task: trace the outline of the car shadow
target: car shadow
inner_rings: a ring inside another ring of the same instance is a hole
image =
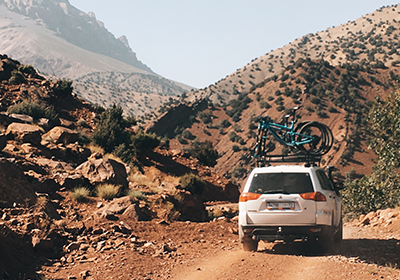
[[[350,261],[372,264],[396,267],[400,267],[400,239],[391,239],[345,239],[340,244],[336,244],[333,251],[329,253],[325,253],[319,245],[315,242],[304,242],[282,243],[271,243],[264,249],[258,251],[259,253],[287,255],[306,256],[341,256],[352,260]]]

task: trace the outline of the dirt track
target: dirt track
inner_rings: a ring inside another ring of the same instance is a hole
[[[336,248],[333,254],[326,255],[305,243],[297,242],[290,244],[260,242],[257,253],[243,252],[236,233],[237,223],[233,221],[221,220],[205,223],[181,222],[167,223],[122,221],[133,228],[135,238],[120,236],[106,241],[109,245],[100,250],[96,249],[96,242],[86,240],[86,250],[76,250],[66,254],[63,259],[45,260],[40,267],[41,273],[52,279],[183,279],[291,279],[400,279],[400,217],[398,216],[387,222],[361,225],[360,221],[344,225],[344,239],[340,247]],[[108,229],[108,225],[100,220],[86,225]]]
[[[220,252],[193,265],[181,269],[172,279],[289,279],[380,279],[400,279],[400,271],[394,268],[399,265],[399,240],[381,240],[373,238],[369,239],[359,239],[365,234],[372,236],[367,231],[346,225],[344,232],[344,240],[341,246],[337,248],[334,254],[325,256],[301,243],[295,243],[290,245],[261,243],[257,252],[253,253],[244,252],[240,248],[227,252]],[[396,263],[385,263],[382,267],[375,264],[384,259],[384,256],[392,256],[393,260],[397,259]],[[377,259],[378,255],[383,258],[381,260]],[[381,250],[376,250],[377,245]]]

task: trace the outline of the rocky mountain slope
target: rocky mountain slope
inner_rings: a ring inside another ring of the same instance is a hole
[[[400,6],[396,5],[379,9],[354,21],[313,34],[306,35],[257,59],[211,86],[201,90],[188,92],[184,103],[177,106],[164,106],[158,120],[148,126],[148,130],[164,135],[167,122],[170,135],[175,138],[170,144],[175,148],[188,148],[193,141],[212,141],[215,148],[221,156],[214,169],[228,177],[243,183],[246,176],[255,163],[251,158],[254,147],[258,116],[268,114],[273,120],[280,121],[281,116],[290,113],[290,109],[296,106],[302,106],[298,112],[301,117],[301,122],[312,120],[324,123],[330,127],[335,138],[333,149],[321,159],[322,165],[335,165],[344,177],[347,172],[369,173],[373,164],[374,154],[367,149],[368,127],[366,119],[370,106],[370,102],[376,97],[383,99],[388,92],[392,90],[398,81],[400,56],[398,39],[400,35],[400,24],[398,20]],[[275,142],[276,149],[272,154],[286,153],[286,149]],[[178,121],[174,116],[184,114],[186,123]]]
[[[138,161],[138,167],[125,164],[117,157],[107,154],[97,145],[88,145],[88,141],[99,121],[101,113],[88,102],[83,101],[72,94],[71,82],[63,80],[51,81],[40,75],[33,67],[22,64],[4,55],[0,55],[0,123],[2,132],[0,136],[0,250],[0,279],[35,278],[37,269],[49,258],[61,259],[67,252],[74,251],[80,240],[86,236],[103,235],[97,241],[107,250],[112,247],[101,239],[118,237],[118,246],[134,238],[131,227],[122,223],[124,219],[140,222],[149,221],[167,223],[174,220],[191,221],[209,221],[214,214],[206,209],[206,205],[221,202],[237,201],[239,193],[238,187],[180,151],[172,151],[165,146],[152,150],[140,150],[141,157]],[[186,173],[201,179],[203,192],[193,194],[186,189],[179,179]],[[117,191],[115,200],[99,195],[98,186],[110,186]],[[73,198],[77,188],[88,192],[80,199]],[[92,210],[88,216],[81,211]],[[103,229],[104,222],[110,226]],[[19,108],[26,113],[21,115]]]
[[[126,114],[137,116],[143,115],[165,102],[172,96],[180,95],[184,92],[191,89],[190,87],[164,78],[156,74],[148,67],[139,61],[124,37],[117,39],[106,29],[103,23],[97,20],[94,14],[87,14],[73,7],[68,1],[54,0],[43,1],[5,0],[0,2],[0,52],[20,61],[25,64],[31,64],[43,74],[74,80],[75,93],[92,103],[107,107],[113,103],[122,105]]]

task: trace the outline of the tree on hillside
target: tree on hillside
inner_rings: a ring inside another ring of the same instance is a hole
[[[344,212],[352,212],[358,214],[396,206],[400,203],[400,176],[399,172],[400,168],[400,90],[398,89],[388,95],[385,101],[381,101],[378,99],[374,102],[369,114],[369,118],[371,125],[371,132],[372,138],[368,147],[374,150],[378,157],[370,176],[365,176],[348,184],[343,194],[344,208]]]
[[[211,167],[215,166],[217,162],[215,161],[217,160],[219,156],[217,151],[213,149],[212,142],[207,140],[205,142],[201,142],[197,141],[192,142],[191,147],[189,151],[191,155],[195,158],[196,158],[202,163],[206,165]]]
[[[129,133],[125,129],[129,125],[127,121],[123,118],[123,110],[121,107],[114,104],[114,105],[102,113],[100,117],[100,120],[96,127],[92,136],[93,141],[104,149],[105,152],[110,153],[118,146],[125,143],[129,143]]]

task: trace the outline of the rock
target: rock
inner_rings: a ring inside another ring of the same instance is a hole
[[[61,143],[65,145],[76,142],[78,139],[78,133],[75,131],[65,127],[59,126],[57,126],[53,128],[48,132],[43,135],[42,134],[42,139],[49,140],[53,143],[57,144]]]
[[[100,158],[102,159],[90,160],[85,162],[78,166],[75,170],[83,175],[84,177],[88,179],[91,184],[95,185],[101,183],[108,183],[118,185],[122,185],[123,189],[128,187],[127,174],[125,165],[116,161],[112,159],[108,159]]]
[[[80,243],[76,242],[72,242],[66,246],[65,249],[66,252],[71,252],[76,250],[80,250],[79,249],[81,245]]]
[[[91,271],[88,270],[80,272],[80,274],[79,274],[81,278],[86,279],[89,275],[90,277],[90,272]]]
[[[151,219],[151,215],[149,210],[143,207],[139,207],[141,206],[137,203],[133,205],[131,205],[124,211],[122,215],[136,221],[150,221]]]
[[[40,128],[34,125],[28,124],[16,123],[12,123],[7,127],[6,134],[9,138],[12,135],[16,141],[19,141],[25,143],[31,143],[34,145],[39,145],[41,141],[41,133]]]
[[[83,251],[87,251],[89,249],[90,245],[88,244],[82,244],[79,246],[79,250]]]
[[[67,144],[66,147],[68,155],[66,156],[73,157],[75,160],[75,162],[81,162],[79,163],[86,161],[89,156],[91,155],[91,150],[82,146],[77,143],[70,143],[72,144]]]
[[[52,251],[54,247],[54,245],[53,241],[49,238],[42,239],[38,237],[34,236],[32,238],[32,245],[36,252],[40,253],[44,253]]]
[[[366,226],[367,225],[370,223],[370,218],[365,216],[360,222],[360,225]]]
[[[123,198],[118,198],[114,199],[109,203],[102,208],[94,212],[102,218],[105,218],[113,220],[113,216],[120,214],[121,214],[130,206],[136,203],[138,203],[137,199],[132,197],[121,197]]]
[[[60,186],[64,187],[68,190],[72,190],[78,186],[85,186],[89,184],[88,180],[80,173],[60,173],[62,174],[57,174],[55,177],[57,182]]]
[[[119,232],[125,234],[132,234],[130,233],[134,230],[132,228],[126,225],[122,224],[120,225],[115,225],[114,224],[113,229],[115,232]]]
[[[33,118],[31,116],[23,114],[9,114],[9,117],[14,119],[18,122],[30,124],[34,123],[33,122]]]

